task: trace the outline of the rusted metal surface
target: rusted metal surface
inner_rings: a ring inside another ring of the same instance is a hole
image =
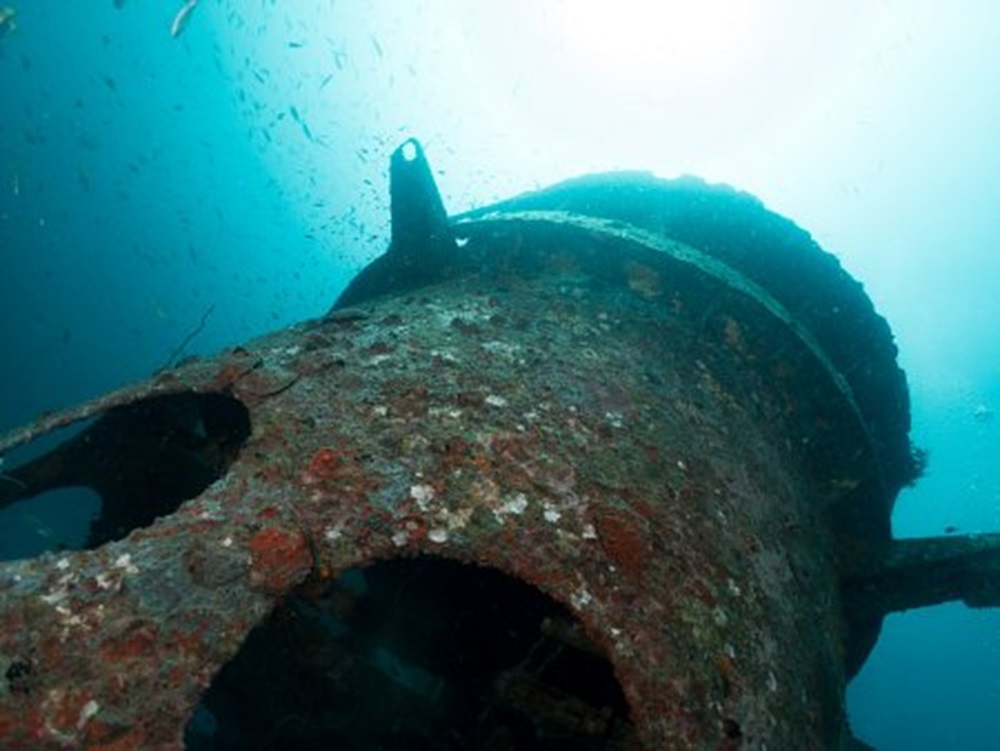
[[[505,570],[569,605],[612,660],[648,747],[698,747],[723,740],[726,719],[737,722],[744,736],[793,741],[805,719],[816,728],[817,745],[836,734],[840,717],[824,717],[820,701],[798,696],[804,683],[840,692],[835,641],[837,611],[825,541],[803,480],[786,472],[783,453],[741,397],[688,352],[692,334],[654,303],[633,302],[648,317],[644,325],[620,318],[612,296],[546,279],[501,293],[474,281],[406,299],[390,299],[367,310],[363,319],[309,325],[246,346],[260,380],[274,373],[300,375],[295,384],[252,409],[253,434],[224,479],[166,519],[101,549],[5,564],[2,655],[7,663],[27,666],[4,701],[4,733],[14,747],[37,748],[41,742],[171,747],[202,689],[272,600],[314,571],[332,573],[386,557],[424,551]],[[732,623],[764,623],[770,628],[741,633]]]
[[[835,264],[802,275],[810,285],[850,283],[845,311],[814,310],[759,269],[676,238],[684,232],[654,233],[650,224],[572,212],[557,202],[542,216],[521,204],[448,224],[435,214],[410,238],[394,237],[410,265],[421,233],[446,231],[460,238],[459,257],[437,259],[433,271],[411,286],[382,259],[328,316],[155,376],[149,381],[7,436],[0,451],[79,419],[138,408],[170,394],[187,394],[190,413],[161,443],[213,466],[216,480],[155,523],[89,550],[49,554],[0,566],[0,732],[6,748],[171,749],[183,747],[183,733],[203,690],[276,604],[322,591],[342,572],[423,554],[493,569],[539,590],[572,612],[583,645],[608,659],[629,709],[630,736],[645,749],[849,748],[842,700],[845,682],[867,652],[882,616],[876,607],[852,625],[840,595],[847,559],[863,551],[869,583],[882,574],[891,505],[899,486],[914,477],[904,383],[886,327]],[[550,703],[553,722],[600,729],[593,719],[568,721],[567,706],[526,679],[504,683],[509,705]],[[219,432],[206,427],[209,413],[199,394],[221,394],[236,406]],[[858,310],[859,333],[846,345],[832,322]],[[853,357],[877,351],[875,372],[846,369]],[[141,477],[116,486],[142,498]],[[156,451],[134,453],[132,464],[162,460]],[[27,464],[5,485],[28,484]],[[601,748],[630,748],[610,739]]]

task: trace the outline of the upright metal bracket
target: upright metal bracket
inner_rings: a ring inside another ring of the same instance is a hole
[[[390,166],[391,240],[388,250],[360,273],[336,301],[334,309],[355,305],[376,295],[395,294],[429,285],[446,279],[454,263],[456,244],[441,197],[420,143],[415,139],[408,139],[392,153]]]

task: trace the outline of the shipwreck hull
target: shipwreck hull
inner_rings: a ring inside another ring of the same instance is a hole
[[[294,736],[352,747],[389,736],[403,748],[555,748],[561,740],[578,748],[713,749],[849,748],[842,694],[876,637],[882,613],[874,606],[858,614],[845,603],[845,584],[860,559],[867,577],[890,543],[889,514],[896,492],[919,469],[909,446],[906,389],[888,330],[856,284],[802,232],[746,196],[691,180],[668,183],[637,174],[585,181],[447,220],[418,148],[394,161],[394,237],[388,253],[362,273],[327,316],[158,374],[152,379],[9,435],[0,451],[84,418],[98,418],[58,467],[29,462],[8,471],[7,496],[62,484],[101,486],[106,504],[88,549],[5,563],[0,570],[0,732],[7,748],[236,748],[241,731],[226,726],[226,704],[255,702],[256,735],[279,748],[293,737],[263,718],[289,712],[282,700],[232,687],[254,681],[247,667],[228,688],[218,682],[256,626],[256,659],[301,663],[311,686],[351,705]],[[567,658],[570,672],[595,659],[605,665],[619,697],[558,676],[552,665]],[[486,608],[491,622],[510,618],[508,651],[489,662],[471,630],[494,633],[472,613]],[[373,720],[382,702],[426,721]],[[92,466],[110,453],[104,481],[68,465]],[[133,512],[155,495],[155,513],[146,521]],[[165,477],[191,481],[159,495]],[[532,594],[509,594],[495,574]],[[310,636],[288,640],[305,623]],[[561,657],[536,661],[539,649]],[[387,580],[384,563],[401,567]]]

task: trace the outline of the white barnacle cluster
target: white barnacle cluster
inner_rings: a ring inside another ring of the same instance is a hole
[[[621,412],[615,411],[606,411],[604,416],[606,421],[614,428],[623,428],[625,424],[625,417]]]
[[[71,565],[69,559],[63,558],[56,562],[56,569],[64,573],[56,579],[55,586],[46,593],[40,595],[40,599],[47,604],[52,606],[62,614],[69,614],[69,610],[64,603],[68,599],[70,587],[75,584],[77,577],[76,572],[70,571]]]
[[[122,571],[127,574],[135,574],[139,572],[139,568],[132,562],[131,555],[127,553],[124,553],[117,558],[113,563],[113,567]]]
[[[543,506],[543,518],[548,522],[553,524],[559,521],[562,517],[562,513],[551,501],[546,501]]]
[[[405,546],[409,542],[410,533],[405,529],[401,529],[394,532],[391,537],[391,540],[394,546],[398,548]]]
[[[425,483],[417,483],[410,486],[409,495],[421,513],[421,519],[408,518],[404,521],[403,526],[392,535],[392,542],[397,547],[402,547],[415,540],[426,538],[430,543],[443,544],[449,541],[452,532],[463,529],[468,523],[473,513],[472,507],[460,507],[454,510],[442,503],[433,504],[438,494],[433,486]]]
[[[55,562],[54,567],[58,574],[53,585],[45,592],[38,596],[40,600],[54,609],[63,628],[62,639],[67,639],[71,630],[81,628],[85,630],[95,629],[104,616],[105,607],[103,603],[87,605],[77,610],[71,606],[71,594],[78,587],[82,574],[74,565],[70,557],[62,557]],[[132,561],[130,554],[124,553],[113,561],[110,567],[97,573],[92,580],[100,591],[118,591],[126,575],[139,573],[139,569]]]
[[[427,537],[428,540],[437,544],[444,544],[448,539],[448,529],[441,527],[434,527],[429,530]]]
[[[426,511],[435,496],[435,491],[432,485],[425,484],[415,484],[410,487],[410,496],[421,511]]]
[[[632,658],[635,654],[635,647],[633,643],[634,633],[629,629],[624,629],[614,626],[610,626],[607,631],[614,653],[619,656],[627,659]]]
[[[77,722],[77,729],[82,729],[86,723],[100,711],[100,705],[95,699],[91,699],[81,708]]]
[[[443,364],[456,364],[460,362],[458,357],[454,353],[449,350],[436,348],[430,350],[430,355],[433,361],[439,362]]]
[[[63,640],[67,637],[69,628],[82,625],[83,621],[80,615],[74,613],[69,603],[70,593],[75,587],[79,577],[78,572],[72,569],[71,561],[67,558],[61,558],[56,562],[55,567],[61,573],[56,580],[54,586],[45,593],[39,596],[42,601],[53,608],[59,617],[59,621],[64,627]]]
[[[506,360],[517,365],[525,365],[526,361],[521,355],[522,347],[518,344],[505,342],[497,340],[491,340],[482,343],[481,348],[486,352],[490,354]]]
[[[519,491],[517,494],[497,507],[493,509],[493,514],[497,521],[503,524],[506,516],[523,514],[528,507],[529,501],[526,495]]]
[[[575,591],[570,594],[570,603],[574,609],[581,610],[585,608],[593,602],[593,596],[585,584],[582,583]]]

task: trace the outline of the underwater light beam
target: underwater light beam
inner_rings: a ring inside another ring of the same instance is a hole
[[[633,90],[655,85],[661,90],[686,90],[692,87],[742,77],[748,65],[759,55],[767,37],[766,26],[772,15],[772,3],[749,4],[732,0],[713,0],[697,3],[675,1],[652,3],[641,0],[624,0],[616,3],[598,2],[544,4],[539,7],[544,23],[563,44],[567,61],[583,74],[615,81],[617,85]]]

